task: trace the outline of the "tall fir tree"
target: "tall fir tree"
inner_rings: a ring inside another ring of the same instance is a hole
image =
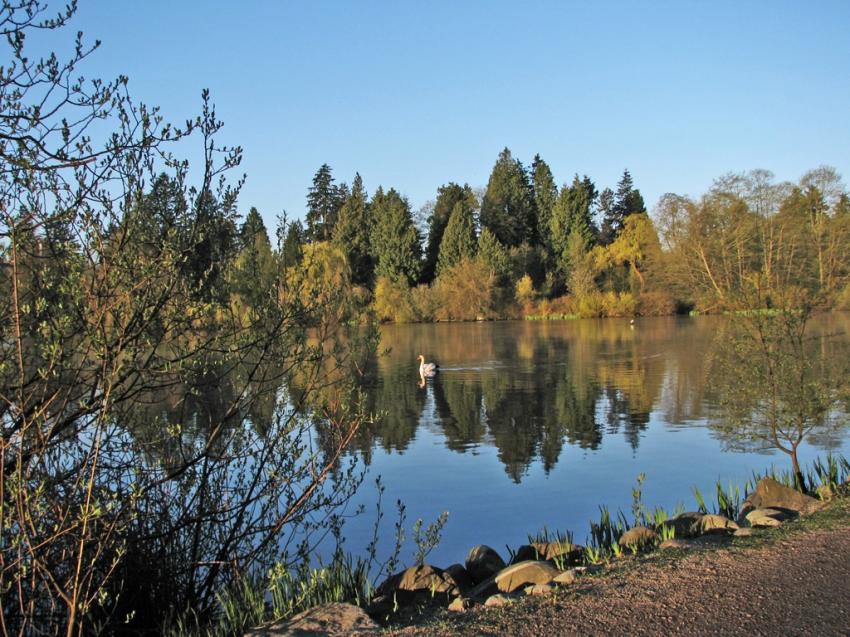
[[[534,243],[536,236],[537,219],[532,189],[526,172],[521,162],[513,158],[509,149],[505,148],[500,154],[491,173],[482,203],[480,215],[480,223],[483,228],[488,228],[505,247],[515,247],[525,242]]]
[[[347,193],[346,185],[338,186],[334,183],[331,167],[327,164],[323,164],[315,174],[307,198],[306,228],[305,239],[309,242],[330,240],[338,215],[339,210]]]
[[[460,201],[455,204],[446,227],[440,247],[437,269],[437,274],[441,274],[464,259],[471,258],[475,255],[477,244],[472,211]]]
[[[375,270],[375,277],[384,277],[396,283],[414,284],[418,279],[421,269],[421,260],[422,252],[420,236],[415,226],[408,201],[392,188],[385,193],[380,186],[374,195],[370,206],[373,225],[371,240],[371,251],[376,263]]]
[[[428,221],[428,235],[422,274],[422,280],[429,283],[435,276],[444,233],[450,217],[456,205],[461,202],[472,217],[477,206],[477,202],[474,192],[467,183],[462,187],[455,183],[451,182],[439,188],[433,210]]]
[[[368,196],[363,185],[362,179],[358,172],[354,179],[349,193],[339,212],[339,216],[333,234],[333,242],[346,255],[351,270],[352,282],[358,285],[368,286],[371,282],[374,269],[374,263],[371,253],[371,242],[370,238],[372,227],[371,217],[369,211]]]
[[[538,153],[534,158],[531,168],[532,178],[532,185],[537,216],[537,234],[540,244],[550,257],[552,253],[552,248],[550,234],[550,227],[552,211],[559,192],[550,168]]]

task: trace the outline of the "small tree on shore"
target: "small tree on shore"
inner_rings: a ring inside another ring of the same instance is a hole
[[[809,435],[836,426],[836,409],[847,386],[847,370],[829,366],[822,350],[830,343],[830,335],[814,334],[808,329],[814,304],[805,294],[797,293],[786,297],[779,308],[768,308],[756,282],[750,293],[741,297],[738,311],[720,337],[721,341],[713,369],[713,383],[720,393],[722,408],[721,418],[714,424],[725,440],[736,446],[776,449],[788,455],[797,488],[805,492],[806,486],[798,457],[798,449]]]

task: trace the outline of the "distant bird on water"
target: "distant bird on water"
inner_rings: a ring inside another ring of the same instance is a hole
[[[420,360],[419,372],[421,376],[430,376],[436,373],[437,369],[440,367],[434,363],[426,363],[423,355],[421,353],[418,357],[419,362]]]

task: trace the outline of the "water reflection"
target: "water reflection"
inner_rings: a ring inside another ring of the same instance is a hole
[[[434,427],[450,451],[463,454],[484,446],[494,446],[509,478],[518,484],[536,462],[548,473],[556,466],[566,444],[593,451],[603,447],[608,436],[621,436],[635,452],[640,445],[654,411],[672,428],[698,421],[703,425],[717,401],[707,381],[708,364],[723,333],[723,317],[671,318],[636,320],[611,320],[537,323],[523,322],[389,326],[382,330],[381,348],[390,352],[376,361],[368,377],[369,410],[382,415],[376,424],[363,428],[355,444],[368,462],[374,447],[403,454],[417,435],[417,427]],[[817,318],[821,330],[846,333],[848,316],[840,314]],[[419,377],[417,357],[420,351],[440,364],[439,373],[429,378]]]

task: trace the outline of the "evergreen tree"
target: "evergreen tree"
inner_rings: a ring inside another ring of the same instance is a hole
[[[430,282],[436,274],[437,266],[443,235],[455,206],[461,202],[472,216],[478,204],[475,195],[471,188],[466,184],[462,187],[455,183],[451,182],[439,188],[433,210],[428,221],[428,238],[425,255],[422,278],[424,282]]]
[[[544,247],[547,253],[551,255],[552,249],[550,235],[550,227],[552,211],[559,192],[549,166],[538,154],[534,158],[531,169],[532,175],[532,184],[537,215],[537,232],[540,244]]]
[[[477,252],[477,258],[488,267],[489,271],[498,278],[502,279],[506,277],[510,269],[510,261],[508,253],[505,247],[501,244],[493,233],[488,228],[482,228],[481,232],[478,239]]]
[[[474,257],[476,249],[476,240],[472,212],[460,200],[454,207],[445,230],[440,248],[437,273],[441,274],[464,259]]]
[[[267,231],[261,216],[255,206],[251,207],[239,231],[239,238],[240,248],[244,248],[253,244],[257,235],[263,235],[265,243],[270,244]]]
[[[619,183],[610,206],[606,206],[606,215],[603,220],[603,236],[605,245],[610,244],[618,237],[624,226],[625,220],[631,214],[646,214],[646,207],[640,191],[634,188],[632,177],[626,168]]]
[[[562,187],[553,209],[550,227],[551,240],[555,257],[560,268],[564,270],[568,267],[569,241],[572,234],[578,234],[582,236],[585,244],[590,247],[595,237],[595,229],[592,210],[596,193],[595,186],[586,176],[581,181],[576,174],[571,185]]]
[[[371,281],[374,268],[374,264],[371,254],[370,236],[372,227],[367,198],[367,194],[363,186],[362,179],[358,172],[353,181],[351,190],[339,211],[339,217],[333,233],[333,243],[346,255],[351,271],[352,282],[358,285],[368,285]]]
[[[371,240],[372,256],[376,261],[375,273],[376,277],[384,277],[394,282],[410,285],[417,281],[421,268],[421,240],[413,221],[412,215],[408,201],[392,188],[385,193],[380,186],[372,199],[371,210],[373,225]]]
[[[331,167],[324,163],[316,173],[307,197],[306,230],[305,239],[310,242],[330,240],[339,210],[346,194],[347,189],[345,185],[335,186]]]
[[[300,263],[303,255],[304,233],[303,225],[297,220],[286,225],[286,230],[285,237],[282,244],[280,257],[283,267],[292,267]]]
[[[603,245],[608,245],[615,239],[615,233],[613,222],[614,192],[609,188],[605,188],[599,195],[598,213],[601,220],[599,235],[599,242]]]
[[[488,228],[505,247],[517,246],[524,242],[535,242],[537,221],[533,195],[527,174],[521,162],[512,158],[510,150],[506,147],[500,154],[489,179],[480,214],[480,223],[483,228]]]
[[[256,208],[252,206],[239,231],[239,240],[240,250],[230,275],[232,291],[246,301],[249,306],[257,308],[269,294],[272,287],[275,273],[274,259],[268,234],[262,218]]]
[[[232,209],[230,202],[219,202],[211,192],[204,190],[198,196],[195,203],[194,221],[189,234],[188,258],[185,263],[185,273],[192,285],[198,298],[205,301],[222,300],[226,294],[224,286],[224,275],[229,261],[233,258],[237,241],[237,232]]]

